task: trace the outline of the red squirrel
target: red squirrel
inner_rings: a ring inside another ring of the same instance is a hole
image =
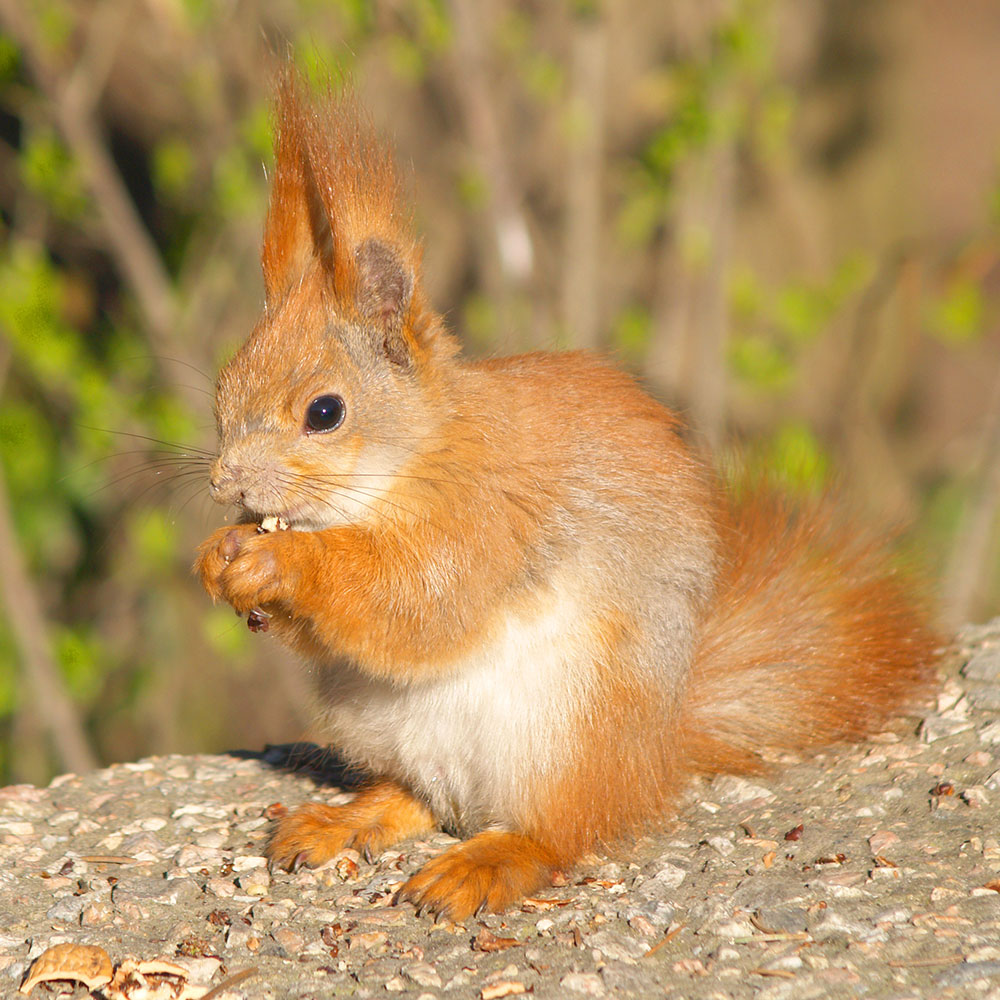
[[[278,89],[275,161],[263,243],[264,313],[248,340],[220,372],[216,401],[220,448],[209,486],[214,500],[238,508],[240,524],[219,529],[201,545],[196,568],[209,594],[267,626],[311,663],[318,678],[322,738],[370,780],[348,805],[307,804],[281,818],[266,851],[279,867],[320,866],[348,845],[372,857],[398,841],[442,827],[464,838],[407,880],[398,897],[455,920],[512,905],[593,848],[637,834],[669,816],[687,779],[699,774],[755,772],[766,754],[801,751],[875,732],[931,678],[937,640],[919,600],[895,573],[884,546],[863,542],[821,503],[802,509],[765,490],[726,491],[683,439],[680,420],[607,362],[587,353],[544,353],[466,361],[421,287],[421,253],[390,157],[353,101],[312,97],[289,75]]]

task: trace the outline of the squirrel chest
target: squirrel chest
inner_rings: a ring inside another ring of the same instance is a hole
[[[351,764],[396,778],[412,787],[449,829],[467,834],[487,826],[517,822],[523,811],[524,791],[538,776],[566,765],[571,733],[592,685],[593,647],[597,641],[577,599],[570,593],[549,590],[538,595],[536,605],[504,616],[483,646],[460,656],[438,677],[406,685],[372,678],[346,664],[323,665],[321,686],[322,730]]]

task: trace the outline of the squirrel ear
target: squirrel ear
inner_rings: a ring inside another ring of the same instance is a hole
[[[280,302],[311,265],[318,262],[329,277],[327,307],[361,319],[375,341],[370,345],[399,365],[408,366],[428,351],[453,354],[458,348],[428,304],[420,284],[420,249],[389,152],[378,140],[370,121],[350,94],[311,97],[292,67],[280,79],[277,92],[275,161],[262,258],[268,304]]]
[[[356,301],[360,313],[375,324],[384,335],[385,354],[395,363],[407,365],[410,359],[409,347],[403,331],[403,321],[407,314],[413,294],[414,278],[401,257],[390,245],[376,238],[367,238],[355,250],[355,265],[357,269]]]

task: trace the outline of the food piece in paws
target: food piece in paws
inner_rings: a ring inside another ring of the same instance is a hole
[[[290,526],[288,522],[284,517],[272,515],[263,518],[257,529],[259,533],[270,533],[276,531],[281,531],[288,530]]]
[[[261,534],[288,530],[290,526],[287,520],[279,515],[271,515],[263,518],[256,531]],[[247,615],[247,626],[251,632],[267,632],[269,627],[269,615],[259,609],[254,609]]]

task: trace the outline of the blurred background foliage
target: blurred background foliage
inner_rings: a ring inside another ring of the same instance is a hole
[[[299,737],[309,718],[307,677],[275,643],[252,637],[228,609],[212,608],[188,572],[197,542],[225,517],[207,501],[206,460],[215,444],[210,392],[216,367],[250,330],[263,298],[257,258],[270,156],[269,81],[288,53],[317,80],[335,66],[352,79],[410,178],[426,243],[427,287],[472,354],[577,346],[611,352],[690,418],[700,437],[725,457],[736,448],[771,468],[794,489],[815,490],[835,479],[853,506],[878,523],[912,523],[907,542],[936,580],[945,625],[997,612],[1000,462],[1000,104],[993,99],[1000,48],[1000,7],[992,0],[675,0],[34,0],[0,0],[0,781],[44,780],[54,772],[156,752],[210,750]]]

